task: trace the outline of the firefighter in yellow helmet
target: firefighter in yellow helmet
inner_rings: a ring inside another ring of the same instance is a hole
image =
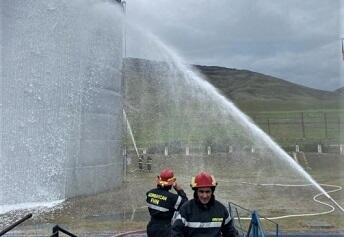
[[[171,221],[174,215],[179,209],[187,200],[187,196],[181,187],[177,182],[172,169],[167,168],[162,170],[156,180],[157,186],[156,188],[152,189],[146,193],[146,200],[151,218],[147,226],[147,237],[170,237],[171,233]],[[170,192],[172,186],[178,194]]]
[[[171,236],[174,237],[201,237],[205,236],[210,237],[234,237],[238,236],[238,232],[234,227],[233,221],[228,211],[224,205],[215,199],[214,193],[217,183],[214,177],[206,172],[201,172],[192,179],[191,186],[194,191],[194,198],[185,203],[181,208],[175,222],[172,227]]]

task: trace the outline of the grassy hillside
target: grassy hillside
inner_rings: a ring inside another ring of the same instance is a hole
[[[332,92],[314,89],[299,85],[274,77],[246,70],[241,70],[212,66],[203,66],[195,65],[194,67],[212,84],[228,98],[232,100],[238,107],[252,118],[256,124],[277,141],[281,144],[326,143],[335,143],[344,141],[344,134],[340,132],[344,126],[344,88],[340,88]]]
[[[344,96],[344,87],[343,87],[336,89],[335,92],[336,93],[339,95],[340,95]]]
[[[154,143],[165,142],[171,144],[171,142],[203,140],[207,143],[219,142],[215,139],[228,140],[228,132],[233,136],[241,136],[242,132],[233,121],[234,113],[226,114],[228,110],[224,108],[207,93],[209,89],[200,88],[199,82],[195,83],[193,78],[188,78],[180,71],[174,69],[174,65],[146,60],[128,58],[124,62],[125,100],[126,108],[134,129],[134,135],[141,143],[154,141]],[[314,89],[288,82],[284,80],[255,72],[211,66],[194,66],[205,78],[243,111],[251,117],[259,127],[281,144],[293,144],[306,141],[315,142],[333,142],[344,141],[343,134],[339,134],[344,125],[344,110],[340,108],[344,97],[337,91],[332,92]]]
[[[344,97],[340,95],[339,90],[334,92],[318,90],[295,84],[278,78],[262,74],[246,70],[241,70],[212,66],[201,66],[195,65],[194,67],[212,84],[222,92],[225,96],[233,101],[244,111],[250,113],[260,111],[279,111],[302,110],[327,109],[339,109],[341,106],[340,102]]]

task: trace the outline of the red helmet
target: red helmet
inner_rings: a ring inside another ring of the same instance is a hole
[[[163,169],[160,173],[160,176],[157,177],[157,184],[163,187],[166,186],[172,186],[176,179],[174,176],[173,170],[169,168],[165,168],[167,169]]]
[[[208,174],[210,173],[205,172],[201,172],[194,177],[192,179],[191,185],[192,189],[206,187],[216,187],[217,185],[217,183],[213,175]]]

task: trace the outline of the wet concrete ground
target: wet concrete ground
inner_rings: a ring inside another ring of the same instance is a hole
[[[178,168],[179,157],[170,157],[162,162],[153,166],[153,172],[139,171],[134,161],[129,167],[127,177],[122,186],[113,190],[92,196],[73,198],[50,210],[24,210],[8,213],[0,217],[2,225],[0,229],[4,229],[3,223],[10,223],[29,212],[33,212],[34,217],[11,232],[11,236],[48,236],[53,226],[58,224],[79,236],[112,236],[123,232],[145,228],[149,218],[145,204],[145,192],[155,186],[154,180],[160,169],[167,166],[173,167],[176,171],[177,179],[183,186],[189,197],[193,196],[188,184],[194,171],[187,165],[183,164]],[[235,179],[235,174],[230,180],[225,180],[230,170],[226,166],[231,158],[216,159],[208,157],[203,158],[197,157],[197,159],[204,159],[205,167],[212,167],[216,172],[219,185],[216,191],[216,197],[223,202],[232,201],[250,209],[264,210],[263,216],[271,216],[309,212],[315,212],[321,210],[326,210],[326,207],[319,206],[312,201],[313,190],[308,188],[297,189],[285,187],[268,187],[243,184],[241,179]],[[344,231],[344,217],[343,213],[336,211],[330,214],[322,216],[283,219],[277,221],[280,225],[281,234],[290,233],[337,233],[334,237],[343,236],[338,234]],[[308,171],[319,181],[334,184],[343,184],[344,175],[339,171],[343,170],[344,157],[328,156],[324,155],[320,157],[316,154],[307,154],[307,164],[313,169]],[[344,195],[342,191],[331,195],[341,204],[344,204]],[[243,174],[241,169],[241,178],[250,174]],[[278,202],[270,201],[277,198]],[[299,237],[306,237],[305,234]]]

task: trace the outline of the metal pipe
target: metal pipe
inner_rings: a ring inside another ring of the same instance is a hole
[[[2,231],[0,232],[0,236],[4,235],[6,233],[14,228],[23,222],[32,217],[32,213],[28,214],[24,217],[11,225],[6,228]]]
[[[53,233],[51,237],[59,237],[59,232],[61,232],[71,237],[77,237],[77,236],[68,231],[57,225],[55,225],[52,230]]]

